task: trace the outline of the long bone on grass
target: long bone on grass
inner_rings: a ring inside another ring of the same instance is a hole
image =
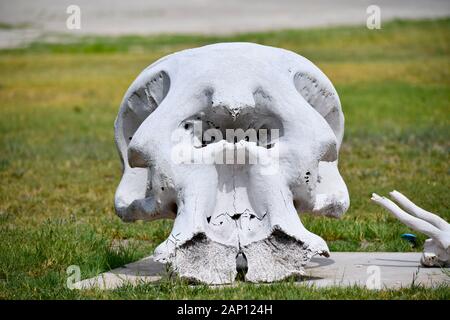
[[[431,238],[426,241],[424,250],[424,254],[421,261],[424,266],[440,266],[449,264],[450,242],[450,225],[445,220],[433,213],[427,211],[419,207],[398,191],[393,191],[389,194],[401,207],[392,201],[385,197],[381,197],[375,193],[372,194],[371,200],[388,210],[398,219],[410,228],[425,234]]]

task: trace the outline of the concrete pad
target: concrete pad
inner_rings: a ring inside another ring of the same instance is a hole
[[[313,285],[317,287],[344,286],[351,286],[356,285],[376,289],[408,287],[413,283],[427,287],[442,285],[450,286],[450,269],[430,268],[422,268],[419,264],[421,253],[379,252],[333,252],[330,258],[314,257],[305,270],[306,274],[305,278],[298,282],[300,284]],[[126,284],[136,285],[142,283],[150,283],[158,281],[167,271],[166,266],[153,260],[152,256],[101,274],[96,277],[80,281],[75,284],[76,289],[89,289],[95,287],[101,289],[113,289]]]
[[[306,270],[307,276],[314,278],[309,280],[305,280],[306,283],[313,284],[317,287],[342,286],[350,286],[354,285],[365,286],[376,289],[376,274],[379,273],[379,289],[388,288],[390,289],[410,286],[413,282],[417,285],[422,285],[428,287],[437,286],[441,284],[450,285],[450,270],[437,268],[424,268],[420,266],[420,262],[421,253],[380,252],[336,252],[331,254],[331,258],[314,257]],[[375,284],[375,288],[370,286]]]
[[[117,288],[126,284],[137,285],[143,283],[149,283],[159,281],[164,273],[165,274],[167,269],[165,265],[158,262],[154,261],[152,255],[136,262],[131,263],[119,268],[114,269],[104,273],[99,274],[98,276],[80,281],[74,284],[74,289],[88,289],[95,288],[108,290]]]

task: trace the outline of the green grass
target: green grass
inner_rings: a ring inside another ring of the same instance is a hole
[[[121,176],[120,165],[113,141],[113,123],[120,101],[128,86],[141,70],[159,57],[177,50],[221,41],[249,41],[286,48],[302,54],[318,65],[330,78],[339,92],[346,119],[346,134],[340,157],[340,169],[351,194],[351,208],[341,220],[307,216],[302,219],[308,229],[322,236],[334,251],[416,251],[400,238],[400,234],[411,231],[369,200],[371,192],[384,194],[393,189],[401,191],[424,207],[450,220],[448,193],[449,188],[450,112],[450,19],[433,21],[393,22],[384,24],[382,30],[372,31],[362,27],[348,27],[249,34],[229,37],[173,36],[142,37],[138,36],[70,38],[65,44],[35,43],[26,49],[0,50],[0,298],[126,298],[193,298],[267,298],[306,299],[310,298],[431,299],[450,299],[450,288],[442,287],[434,290],[413,286],[399,290],[383,290],[376,292],[358,288],[311,289],[288,282],[261,286],[242,284],[232,288],[210,289],[204,286],[190,287],[183,282],[166,280],[155,286],[143,285],[136,288],[125,287],[114,291],[71,291],[66,288],[66,268],[71,264],[79,265],[84,278],[148,255],[170,232],[172,221],[124,224],[113,213],[113,194]],[[122,239],[132,240],[132,246],[116,249],[111,245]],[[423,242],[425,237],[421,234],[418,241]]]
[[[5,30],[20,29],[24,29],[30,27],[31,27],[31,25],[27,23],[21,23],[13,24],[2,22],[0,22],[0,30]]]

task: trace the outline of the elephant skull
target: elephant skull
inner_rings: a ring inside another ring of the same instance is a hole
[[[223,43],[182,51],[165,57],[146,68],[131,85],[125,95],[115,123],[115,139],[123,164],[123,176],[115,196],[116,213],[125,221],[175,218],[173,228],[168,238],[155,249],[155,259],[170,264],[180,276],[210,284],[232,283],[240,270],[245,273],[245,280],[253,282],[271,282],[293,275],[302,275],[305,264],[315,255],[328,256],[329,251],[324,239],[306,230],[299,217],[298,211],[338,217],[346,211],[349,205],[348,191],[337,167],[338,154],[344,131],[344,119],[337,93],[328,78],[308,60],[290,51],[248,43]]]

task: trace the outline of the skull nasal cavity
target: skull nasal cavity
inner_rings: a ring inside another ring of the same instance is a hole
[[[143,151],[139,148],[134,146],[130,146],[128,150],[128,162],[130,166],[130,167],[134,168],[135,167],[140,167],[144,168],[148,166],[145,159],[145,155]]]

